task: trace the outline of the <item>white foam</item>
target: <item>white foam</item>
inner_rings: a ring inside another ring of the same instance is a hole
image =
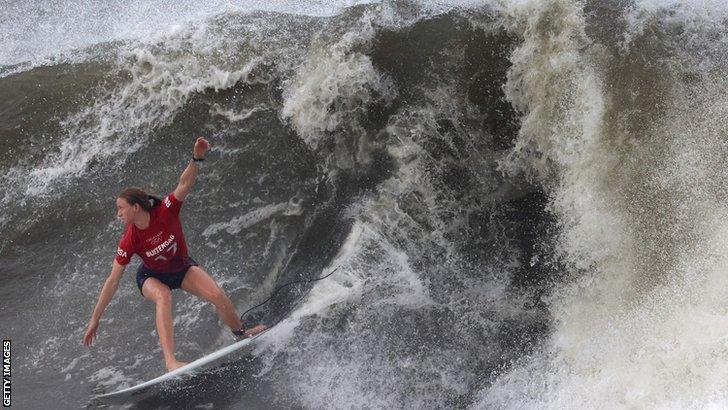
[[[231,109],[226,109],[217,104],[211,106],[209,111],[211,115],[221,116],[225,118],[232,123],[236,122],[245,121],[254,114],[260,111],[269,110],[272,108],[261,104],[249,109],[238,112]]]
[[[227,222],[214,223],[207,227],[202,234],[208,240],[210,236],[214,235],[223,230],[230,234],[236,234],[243,230],[270,218],[276,214],[289,215],[300,215],[302,211],[300,202],[293,200],[276,204],[271,204],[258,208],[238,217],[234,218]]]
[[[240,66],[231,63],[227,66],[218,66],[208,61],[208,53],[216,53],[213,49],[207,47],[207,27],[178,29],[172,36],[159,38],[147,44],[140,44],[119,61],[118,71],[130,73],[131,79],[114,90],[105,91],[91,104],[82,108],[75,114],[60,123],[66,134],[57,149],[50,149],[42,163],[30,168],[19,166],[11,168],[3,178],[11,188],[5,195],[4,204],[18,197],[31,198],[51,195],[55,188],[86,173],[90,165],[98,161],[111,160],[121,164],[129,156],[145,146],[151,132],[160,127],[170,123],[192,95],[207,90],[218,90],[230,88],[240,81],[245,81],[251,71],[259,64],[259,60],[252,60]],[[191,42],[195,44],[197,52],[180,57],[176,51],[190,47]]]
[[[365,16],[354,28],[342,36],[340,41],[323,49],[312,48],[305,64],[298,71],[295,79],[289,82],[284,92],[284,103],[280,113],[283,118],[289,120],[298,133],[309,146],[316,148],[322,138],[342,125],[352,127],[362,113],[362,107],[377,101],[391,101],[397,94],[392,82],[375,69],[368,55],[354,49],[372,40],[375,32],[369,16]]]
[[[133,379],[124,375],[122,371],[112,366],[108,366],[100,369],[91,374],[87,379],[91,383],[100,385],[106,387],[112,387],[116,389],[120,389],[130,387],[138,383]]]
[[[727,209],[722,203],[723,155],[724,116],[726,81],[712,71],[725,66],[722,61],[709,61],[701,66],[693,66],[693,45],[714,41],[716,32],[693,26],[692,18],[700,19],[703,12],[665,13],[668,23],[684,22],[690,31],[685,45],[673,38],[659,45],[672,48],[659,64],[668,86],[652,97],[651,108],[627,105],[616,108],[621,115],[604,116],[612,90],[602,85],[600,64],[585,36],[580,2],[562,1],[548,2],[520,2],[512,11],[512,28],[523,34],[524,42],[514,53],[506,94],[525,115],[514,154],[503,167],[511,172],[522,166],[552,193],[551,210],[558,216],[562,227],[559,249],[571,276],[548,300],[554,318],[553,333],[540,350],[525,358],[486,389],[474,407],[561,408],[673,408],[726,406],[728,366],[715,359],[728,353],[725,332],[728,327],[728,307],[720,289],[725,289]],[[628,135],[629,126],[608,122],[630,119],[629,114],[645,109],[655,109],[654,122],[639,125],[640,135]],[[683,83],[679,76],[687,70],[697,80]],[[638,33],[633,24],[629,46],[635,46]]]
[[[75,368],[75,367],[78,363],[78,357],[77,357],[73,359],[69,365],[61,370],[59,371],[62,373],[66,373]]]
[[[4,38],[4,47],[0,49],[0,65],[7,65],[30,61],[34,65],[52,62],[59,56],[67,55],[75,50],[110,41],[143,39],[162,34],[173,34],[184,26],[197,25],[219,14],[259,11],[266,11],[318,16],[328,16],[337,14],[346,7],[369,2],[358,0],[325,1],[299,1],[293,2],[280,0],[266,1],[213,0],[209,1],[187,0],[159,3],[151,8],[148,3],[132,0],[116,2],[111,6],[91,1],[73,0],[41,5],[31,1],[12,1],[3,8],[0,18],[4,23],[0,28],[0,38]],[[27,26],[35,29],[27,31]]]
[[[347,268],[358,249],[359,243],[364,227],[360,222],[356,222],[339,251],[330,264],[319,277],[327,275],[336,269],[336,273],[324,280],[315,282],[307,297],[301,302],[300,307],[296,309],[285,319],[270,331],[272,339],[278,344],[286,341],[293,335],[293,331],[303,317],[325,313],[325,309],[334,304],[344,301],[357,295],[361,285],[361,280],[350,273]],[[270,347],[270,344],[260,344],[260,351]]]

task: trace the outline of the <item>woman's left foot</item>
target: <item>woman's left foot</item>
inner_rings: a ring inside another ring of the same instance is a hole
[[[166,363],[167,372],[170,372],[187,364],[189,364],[187,362],[183,362],[175,360],[174,361]]]

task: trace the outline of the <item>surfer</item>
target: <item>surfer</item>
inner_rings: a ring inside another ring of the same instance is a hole
[[[181,207],[197,177],[199,165],[210,146],[206,139],[198,138],[194,144],[192,159],[182,174],[175,190],[162,200],[147,193],[138,188],[125,188],[116,199],[117,215],[126,226],[118,247],[111,271],[102,288],[82,342],[89,347],[95,338],[101,316],[115,293],[125,268],[134,253],[142,258],[136,277],[137,286],[144,297],[154,302],[156,306],[156,326],[168,372],[187,364],[176,359],[174,352],[174,340],[171,295],[173,289],[179,288],[213,303],[221,320],[230,327],[234,335],[239,339],[251,336],[265,330],[265,326],[261,324],[245,329],[236,310],[228,297],[211,276],[189,256],[179,217]]]

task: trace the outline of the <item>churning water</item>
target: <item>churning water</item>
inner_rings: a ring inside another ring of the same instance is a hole
[[[87,0],[66,0],[47,7],[23,0],[2,7],[0,31],[0,281],[2,337],[13,339],[13,401],[20,408],[103,406],[90,397],[161,375],[164,366],[154,327],[154,306],[135,289],[133,262],[102,321],[99,338],[90,350],[80,342],[124,228],[115,219],[115,196],[124,186],[137,185],[164,196],[174,188],[197,135],[207,136],[213,147],[182,213],[191,255],[215,277],[241,311],[261,301],[283,282],[317,277],[339,267],[331,278],[282,292],[265,312],[294,310],[228,373],[198,390],[136,403],[139,407],[308,408],[564,408],[725,407],[728,403],[728,128],[728,8],[720,1],[632,1],[518,0],[453,2],[185,1],[154,3],[126,0],[107,6]],[[191,360],[232,341],[210,305],[181,292],[175,292],[175,326],[179,359]]]

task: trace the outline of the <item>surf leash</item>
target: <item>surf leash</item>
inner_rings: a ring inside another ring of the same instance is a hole
[[[340,266],[337,267],[327,274],[321,277],[313,279],[298,280],[289,282],[282,285],[276,288],[267,299],[257,305],[250,308],[241,314],[240,318],[241,322],[245,323],[244,318],[247,313],[262,306],[267,303],[282,289],[291,285],[305,283],[309,283],[319,281],[324,279],[330,276],[338,270]]]

